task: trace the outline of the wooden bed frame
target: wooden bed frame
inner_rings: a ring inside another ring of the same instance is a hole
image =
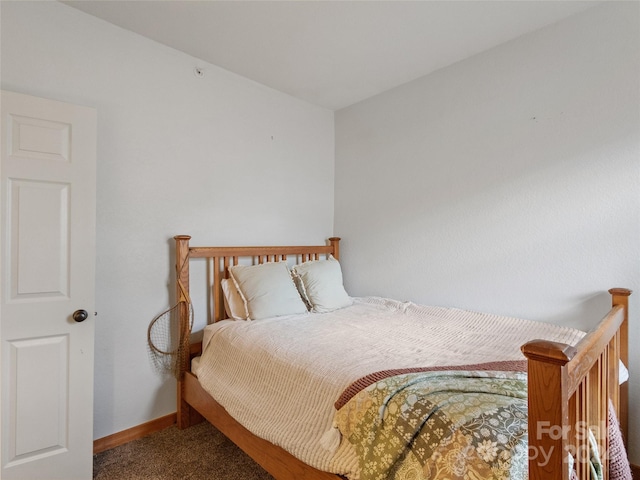
[[[533,339],[521,347],[528,360],[529,479],[534,480],[570,480],[566,464],[569,448],[579,453],[588,451],[584,425],[601,427],[595,432],[601,452],[608,452],[607,430],[609,399],[614,406],[625,441],[627,437],[628,384],[619,385],[619,359],[628,367],[628,298],[632,291],[621,288],[608,290],[612,297],[612,308],[596,327],[576,346]],[[312,468],[281,448],[254,435],[232,418],[202,387],[190,370],[191,359],[201,353],[202,344],[197,342],[190,345],[190,355],[184,355],[177,387],[177,420],[179,428],[185,428],[206,419],[217,428],[278,480],[336,480],[343,477]],[[298,263],[333,256],[339,260],[339,237],[329,238],[328,245],[316,246],[218,247],[189,247],[189,235],[175,236],[178,279],[178,298],[182,296],[181,287],[189,292],[189,265],[192,258],[204,258],[207,262],[207,289],[211,293],[208,324],[225,318],[221,280],[228,277],[228,267],[239,263],[241,258],[256,264],[275,261]],[[181,336],[190,334],[190,318],[188,309],[184,304],[181,313]],[[588,479],[588,468],[579,455],[576,469],[579,480]],[[608,459],[603,454],[604,478],[608,478]],[[541,462],[542,455],[548,461]]]

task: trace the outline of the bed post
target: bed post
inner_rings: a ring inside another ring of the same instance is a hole
[[[333,257],[337,260],[339,260],[339,243],[341,239],[340,237],[331,237],[327,240],[329,240],[330,244],[333,249]]]
[[[528,400],[529,480],[569,480],[569,471],[567,464],[566,435],[559,433],[557,429],[569,424],[568,391],[567,387],[568,377],[565,366],[576,353],[576,349],[570,345],[542,340],[532,340],[521,347],[523,353],[528,359]],[[550,395],[550,392],[562,392],[558,395]]]
[[[191,408],[185,401],[183,397],[184,391],[184,375],[189,369],[190,356],[189,351],[189,345],[186,345],[187,353],[181,352],[178,356],[178,362],[180,362],[177,380],[177,425],[180,429],[189,427],[191,424],[192,413]],[[191,237],[187,235],[179,235],[174,237],[176,244],[176,268],[177,278],[176,287],[178,300],[182,296],[181,286],[189,293],[189,241]],[[180,307],[179,320],[179,334],[180,338],[188,337],[190,327],[189,306],[183,302]],[[182,344],[179,348],[186,348]]]
[[[622,305],[624,308],[624,319],[620,329],[620,338],[619,351],[620,359],[627,368],[629,368],[628,349],[628,311],[629,297],[632,292],[628,289],[622,288],[613,288],[608,291],[612,297],[612,306]],[[620,385],[619,396],[619,408],[617,412],[625,446],[627,446],[628,436],[628,401],[629,397],[628,390],[628,381]]]

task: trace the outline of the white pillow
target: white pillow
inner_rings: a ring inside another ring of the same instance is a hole
[[[248,316],[244,301],[233,280],[223,278],[221,281],[221,285],[224,297],[224,301],[225,311],[228,317],[235,320],[246,320]]]
[[[344,289],[341,268],[339,263],[332,255],[326,260],[319,260],[306,262],[293,267],[292,272],[301,287],[301,294],[310,306],[312,311],[318,313],[324,313],[348,306],[352,304],[352,300]]]
[[[270,262],[261,265],[247,266],[238,265],[229,267],[230,274],[243,299],[249,319],[258,319],[292,314],[307,313],[307,308],[294,284],[292,277],[285,263],[277,262]]]

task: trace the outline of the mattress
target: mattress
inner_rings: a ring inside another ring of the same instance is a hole
[[[203,340],[203,352],[192,367],[204,389],[238,421],[254,434],[282,447],[304,462],[318,469],[358,479],[358,463],[355,455],[333,426],[335,411],[334,402],[351,383],[368,374],[382,370],[418,367],[463,365],[506,360],[522,360],[521,345],[532,339],[543,339],[575,345],[585,334],[581,331],[551,324],[450,308],[434,307],[376,297],[354,298],[353,305],[330,313],[287,316],[250,321],[225,320],[206,327]]]

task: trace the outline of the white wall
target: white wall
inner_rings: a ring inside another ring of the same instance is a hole
[[[336,113],[336,192],[335,233],[343,237],[342,256],[347,288],[352,295],[377,294],[431,304],[450,305],[590,328],[609,307],[608,287],[622,286],[637,290],[631,301],[631,346],[640,344],[640,52],[639,3],[633,2],[602,5]],[[640,353],[632,347],[631,459],[640,464]]]
[[[111,25],[57,2],[1,2],[2,29],[1,88],[98,108],[97,263],[97,299],[95,381],[95,438],[100,438],[175,411],[175,383],[154,373],[146,349],[146,329],[151,318],[175,301],[173,294],[172,237],[177,234],[191,234],[195,245],[238,244],[322,243],[333,231],[334,138],[333,113],[295,99]],[[197,65],[204,67],[206,77],[197,79],[192,70]]]

